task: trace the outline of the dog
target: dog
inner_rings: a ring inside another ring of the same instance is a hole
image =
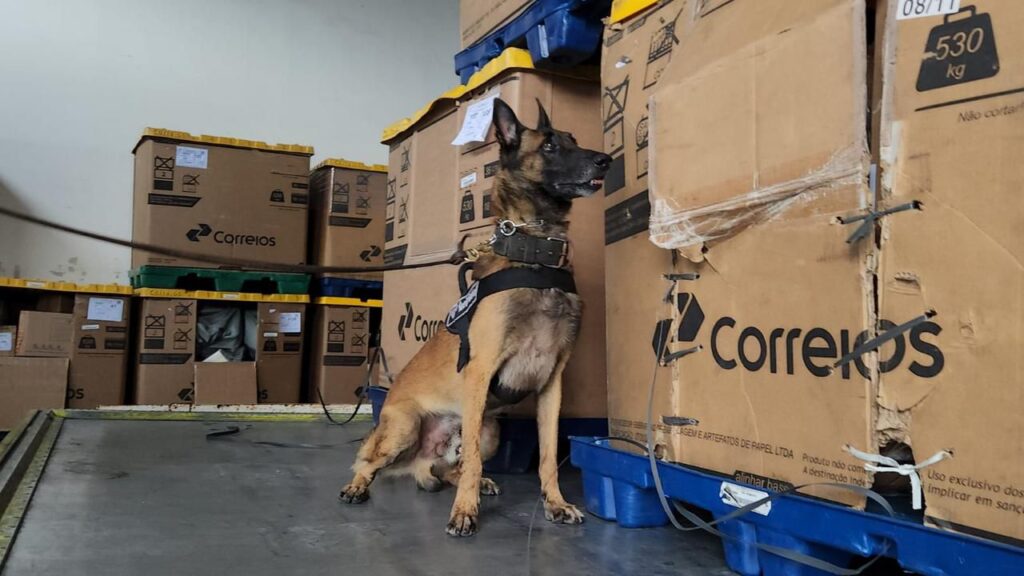
[[[536,393],[540,449],[539,472],[546,519],[555,523],[580,524],[584,517],[578,508],[565,500],[559,488],[556,454],[563,371],[575,345],[582,315],[582,302],[573,289],[506,288],[478,301],[468,329],[468,347],[459,335],[440,329],[421,349],[395,379],[380,413],[379,423],[363,443],[352,468],[354,475],[339,497],[348,504],[366,501],[370,483],[380,475],[412,475],[421,489],[435,491],[450,483],[458,488],[445,532],[454,536],[470,536],[477,531],[480,496],[500,493],[494,481],[482,477],[482,462],[496,454],[499,430],[493,412]],[[581,148],[570,133],[554,129],[540,101],[537,129],[525,128],[505,101],[496,98],[492,118],[501,156],[492,196],[492,208],[498,228],[494,238],[522,234],[533,238],[518,237],[525,243],[567,246],[568,217],[573,199],[593,195],[601,188],[612,159],[606,154]],[[571,275],[567,257],[557,265],[532,264],[501,255],[495,243],[495,251],[482,251],[472,270],[476,282],[501,273],[540,274],[546,266]]]

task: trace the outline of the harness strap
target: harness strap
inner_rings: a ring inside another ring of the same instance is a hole
[[[445,322],[446,330],[461,337],[457,370],[461,372],[470,359],[469,327],[479,301],[490,295],[507,290],[523,288],[536,289],[554,289],[573,294],[578,292],[571,272],[561,268],[549,268],[515,267],[499,271],[481,279],[464,289],[464,269],[460,269],[460,289],[464,292],[459,301],[449,312]]]
[[[542,237],[519,233],[508,235],[497,234],[491,247],[494,253],[514,261],[529,264],[535,264],[555,268],[560,268],[566,265],[568,257],[568,241],[563,239]]]

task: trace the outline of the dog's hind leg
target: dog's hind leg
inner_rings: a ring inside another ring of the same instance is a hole
[[[548,384],[538,395],[537,418],[540,449],[539,472],[546,519],[555,523],[578,524],[583,522],[584,516],[575,506],[566,502],[560,490],[558,479],[557,447],[558,441],[558,421],[561,403],[562,375],[568,357],[567,353],[558,363]]]
[[[489,460],[496,454],[499,446],[500,436],[499,424],[494,417],[484,417],[481,435],[481,459],[483,463]],[[480,477],[480,494],[492,496],[501,494],[501,489],[494,480],[486,477]],[[460,481],[461,473],[459,465],[455,465],[445,470],[442,476],[443,480],[453,486],[458,486]]]
[[[360,449],[353,467],[354,476],[350,483],[343,488],[339,497],[345,503],[361,503],[369,498],[368,488],[379,471],[395,462],[402,454],[415,446],[418,440],[421,417],[415,407],[399,405],[385,406],[381,414],[380,423],[374,430]]]

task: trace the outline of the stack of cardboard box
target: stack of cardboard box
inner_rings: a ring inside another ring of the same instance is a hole
[[[387,166],[371,165],[340,159],[327,159],[314,168],[310,181],[311,205],[310,231],[311,251],[310,261],[323,266],[360,267],[379,267],[384,265],[385,213],[387,182]],[[357,402],[357,390],[367,382],[367,365],[373,341],[371,308],[367,305],[328,304],[345,300],[338,298],[321,298],[315,308],[315,313],[310,372],[309,402],[319,402],[321,398],[328,404],[351,404]],[[332,284],[334,278],[351,278],[378,281],[383,279],[383,272],[325,274],[324,284]]]
[[[384,142],[391,148],[388,177],[385,259],[390,264],[433,262],[449,257],[463,236],[467,248],[489,238],[495,225],[489,204],[498,163],[498,146],[491,127],[482,141],[459,146],[451,145],[466,120],[468,110],[498,95],[510,105],[524,125],[535,126],[538,118],[537,101],[544,105],[555,127],[573,133],[581,146],[599,150],[601,143],[599,112],[600,96],[598,83],[534,70],[528,54],[512,48],[475,75],[467,85],[455,89],[431,103],[414,118],[385,133]],[[599,197],[575,200],[571,214],[570,240],[573,244],[575,279],[586,307],[580,337],[566,372],[562,414],[565,418],[606,417],[604,295],[603,230]],[[385,273],[382,347],[392,372],[398,372],[436,331],[444,329],[443,318],[459,295],[456,269],[448,265]],[[518,413],[529,413],[529,405],[519,408]]]
[[[263,142],[191,134],[158,129],[147,129],[134,150],[135,170],[133,238],[137,241],[192,252],[200,255],[241,259],[268,264],[301,264],[306,261],[309,196],[309,159],[313,152],[311,147],[292,145],[269,145]],[[198,366],[207,358],[196,358],[197,314],[205,302],[191,298],[142,300],[138,337],[135,401],[143,405],[191,402],[196,375],[208,370],[206,380],[212,387],[223,381],[225,390],[210,392],[209,385],[199,402],[233,400],[237,403],[251,403],[253,397],[262,402],[293,403],[301,400],[302,352],[305,306],[297,303],[263,302],[257,305],[255,333],[246,335],[254,347],[254,362],[232,362],[223,367]],[[215,263],[132,250],[132,266],[218,267]]]
[[[604,57],[606,150],[621,156],[626,192],[609,191],[608,231],[623,230],[608,246],[608,328],[631,352],[609,351],[611,433],[644,439],[647,388],[656,359],[651,339],[669,340],[669,353],[699,345],[702,349],[659,370],[654,414],[656,439],[666,457],[770,488],[831,480],[870,487],[876,479],[845,448],[907,455],[919,463],[941,452],[948,455],[921,472],[927,522],[997,538],[1024,539],[1024,494],[1016,484],[1022,472],[1021,366],[1024,278],[1019,161],[1021,97],[1024,67],[1013,32],[1024,22],[1024,9],[1015,3],[981,0],[960,8],[952,2],[936,13],[906,11],[903,2],[744,0],[660,2],[606,28]],[[834,488],[814,488],[814,495],[862,507],[863,496]],[[632,216],[649,212],[652,248]],[[667,427],[665,416],[694,418],[697,426]],[[859,349],[880,333],[893,337],[878,349]],[[689,274],[688,280],[662,281],[670,273]]]
[[[0,395],[5,399],[0,410],[0,429],[7,429],[14,425],[31,409],[58,408],[92,408],[123,403],[127,369],[127,345],[130,308],[128,297],[109,295],[43,293],[37,298],[32,309],[21,310],[17,325],[0,327]]]

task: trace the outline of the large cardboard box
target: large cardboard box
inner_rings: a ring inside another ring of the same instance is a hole
[[[459,0],[459,23],[461,48],[466,48],[473,45],[491,32],[510,21],[531,4],[531,0]]]
[[[357,402],[356,390],[366,384],[368,379],[367,364],[370,352],[370,309],[358,306],[333,306],[321,305],[316,308],[311,374],[310,402],[319,402],[321,393],[325,404],[353,404]]]
[[[605,270],[608,390],[609,396],[608,409],[611,428],[634,436],[641,435],[635,424],[644,422],[635,399],[651,380],[655,359],[651,339],[660,314],[664,314],[661,303],[668,286],[661,278],[673,271],[672,252],[653,245],[648,238],[650,207],[648,187],[648,100],[662,71],[671,59],[678,35],[676,28],[688,3],[683,0],[669,0],[632,14],[613,10],[615,20],[606,26],[603,43],[601,72],[604,151],[614,158],[605,182]],[[658,405],[667,405],[671,372],[662,369],[657,375],[657,391],[666,393]]]
[[[192,299],[147,299],[142,300],[139,322],[135,385],[135,404],[166,404],[191,402],[194,377],[197,301]]]
[[[300,403],[302,394],[302,376],[303,344],[306,332],[306,305],[295,303],[272,303],[259,303],[257,308],[256,363],[258,390],[258,399],[260,403]]]
[[[14,354],[17,330],[17,326],[0,326],[0,356],[13,356]]]
[[[679,281],[655,320],[672,319],[670,352],[700,344],[702,349],[671,364],[668,386],[660,389],[654,415],[658,439],[670,459],[723,473],[743,481],[770,487],[824,481],[871,484],[860,463],[842,449],[871,445],[873,380],[869,358],[832,369],[835,362],[872,334],[874,291],[868,270],[877,255],[870,243],[845,243],[850,231],[836,223],[836,217],[858,213],[869,204],[867,17],[863,3],[847,0],[806,3],[740,0],[705,4],[683,11],[674,24],[677,42],[668,65],[660,67],[649,110],[649,165],[652,241],[679,253],[675,272],[700,274],[696,281]],[[612,434],[644,435],[647,394],[627,394],[635,385],[615,381],[618,419],[612,421]],[[815,495],[855,505],[863,504],[860,494],[821,487],[809,490]],[[664,416],[694,418],[697,426],[674,427],[661,424]],[[651,343],[652,327],[635,336]],[[636,283],[658,281],[649,274]]]
[[[441,98],[431,105],[430,110],[411,127],[385,140],[390,147],[386,199],[385,242],[385,263],[389,265],[432,261],[450,255],[456,244],[456,212],[453,207],[457,186],[457,148],[450,144],[458,130],[455,102],[450,98]]]
[[[67,402],[69,408],[90,409],[105,405],[119,405],[124,403],[126,386],[130,306],[130,299],[123,296],[75,294],[72,321],[72,346],[70,368],[68,378]]]
[[[31,311],[22,311],[19,316],[18,328],[16,338],[16,355],[26,357],[49,357],[66,358],[70,357],[72,346],[72,315],[63,313]]]
[[[581,146],[593,149],[601,148],[600,96],[598,84],[541,73],[522,66],[522,54],[510,51],[471,80],[464,90],[454,91],[432,103],[422,117],[387,140],[392,146],[388,186],[394,186],[396,202],[410,208],[396,213],[408,215],[401,229],[395,227],[395,239],[387,247],[397,252],[399,230],[405,234],[405,263],[436,261],[450,255],[459,238],[466,236],[465,247],[471,247],[492,234],[493,217],[486,212],[485,198],[495,174],[498,152],[491,129],[484,142],[458,147],[451,145],[471,105],[499,93],[527,126],[537,124],[537,99],[544,103],[556,128],[572,132]],[[566,372],[562,412],[563,417],[605,417],[607,402],[605,361],[604,280],[602,201],[598,196],[575,200],[570,214],[576,284],[586,307],[577,346]],[[443,328],[443,318],[459,296],[456,268],[444,265],[432,268],[385,273],[382,345],[390,370],[397,374],[433,333]]]
[[[0,430],[10,430],[22,422],[31,410],[59,409],[64,407],[69,362],[68,358],[32,358],[2,357],[0,361],[0,396],[3,400],[0,404]]]
[[[384,262],[385,214],[387,179],[387,166],[371,165],[339,159],[329,159],[320,163],[313,171],[310,178],[310,262],[318,265],[359,267],[382,266]],[[357,275],[370,279],[381,279],[381,272]]]
[[[306,259],[309,158],[313,152],[308,146],[270,145],[260,142],[204,136],[159,129],[147,129],[133,151],[135,158],[133,217],[133,237],[135,241],[215,256],[231,257],[276,264],[300,264]],[[147,264],[186,266],[212,266],[205,263],[132,250],[132,266],[136,267]]]
[[[257,403],[257,367],[255,362],[200,362],[194,364],[194,403],[198,405],[253,404]]]
[[[945,449],[954,455],[922,472],[926,518],[934,524],[1021,543],[1024,538],[1024,416],[1024,363],[1020,362],[1024,341],[1024,167],[1020,160],[1024,142],[1024,40],[1018,32],[1024,27],[1024,4],[1007,0],[980,0],[961,4],[958,13],[889,21],[883,133],[881,193],[885,208],[918,201],[922,209],[896,213],[882,219],[882,262],[879,277],[881,317],[898,324],[932,311],[936,315],[907,334],[905,346],[883,349],[877,401],[880,420],[877,442],[897,441],[910,446],[918,463]]]

